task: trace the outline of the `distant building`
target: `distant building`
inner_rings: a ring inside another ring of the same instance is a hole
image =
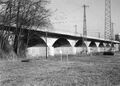
[[[120,33],[119,33],[115,35],[115,39],[116,41],[120,41]]]
[[[115,35],[115,40],[120,42],[120,33],[119,33]],[[119,52],[120,50],[120,44],[119,46]]]

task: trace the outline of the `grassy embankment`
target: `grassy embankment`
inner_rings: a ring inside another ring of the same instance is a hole
[[[52,57],[47,60],[42,59],[40,60],[36,60],[34,59],[29,62],[11,61],[5,61],[0,62],[0,72],[1,78],[0,80],[1,86],[119,86],[120,84],[120,55],[116,54],[118,55],[112,56],[93,56],[87,57],[89,56],[83,57],[69,57],[69,61],[67,61],[64,59],[63,59],[64,61],[59,60],[54,62],[53,57]]]

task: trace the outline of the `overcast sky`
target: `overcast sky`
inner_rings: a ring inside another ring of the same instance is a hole
[[[82,5],[85,4],[89,5],[89,7],[87,9],[87,25],[88,35],[94,36],[98,36],[98,32],[100,32],[102,37],[103,37],[104,33],[104,16],[105,0],[51,0],[51,2],[50,7],[51,7],[53,11],[55,11],[52,15],[51,19],[53,23],[54,27],[54,30],[57,31],[67,32],[68,34],[68,32],[73,34],[74,32],[75,34],[75,27],[73,26],[77,25],[77,32],[82,34],[83,22],[83,9]],[[113,23],[114,21],[114,32],[116,33],[120,33],[120,0],[112,0],[111,6],[112,10],[111,9],[112,13],[112,16],[111,14],[112,20]]]

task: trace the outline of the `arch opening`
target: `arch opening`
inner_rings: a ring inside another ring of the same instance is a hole
[[[82,40],[78,40],[75,45],[75,47],[87,47],[84,41]]]
[[[98,48],[95,42],[93,41],[91,41],[90,45],[89,43],[90,51],[91,53],[95,53],[98,52]]]
[[[113,43],[110,45],[113,47],[115,47],[115,44]]]
[[[59,38],[59,39],[55,41],[56,42],[52,45],[54,48],[61,47],[71,47],[71,45],[67,39],[63,38]]]
[[[46,42],[41,38],[35,35],[31,37],[28,42],[28,47],[38,46],[45,47],[47,46]]]
[[[89,44],[89,47],[97,47],[96,43],[93,41]]]
[[[73,53],[71,44],[70,43],[67,39],[63,38],[59,38],[58,41],[57,39],[53,45],[54,49],[55,52],[53,53],[56,55],[69,55]]]
[[[105,47],[103,43],[104,42],[100,42],[99,47],[98,45],[99,49],[98,47],[98,52],[104,52],[105,48]]]
[[[77,41],[75,45],[76,49],[76,55],[79,55],[77,56],[84,54],[88,53],[87,52],[87,46],[83,40],[81,39]]]
[[[104,46],[103,42],[100,42],[99,47],[104,47]]]
[[[45,57],[46,55],[46,49],[47,45],[43,39],[38,36],[34,35],[32,35],[28,42],[27,50],[26,55],[28,58],[32,58]]]
[[[106,47],[110,47],[110,44],[108,43],[107,42]]]

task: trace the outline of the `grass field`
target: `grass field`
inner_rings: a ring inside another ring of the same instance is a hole
[[[72,56],[68,57],[68,60],[66,59],[67,57],[64,57],[62,62],[60,58],[61,57],[48,57],[48,59],[47,60],[43,59],[33,59],[28,62],[14,61],[0,61],[0,86],[120,86],[120,53],[118,53],[114,55],[116,56],[80,56],[82,57]]]

